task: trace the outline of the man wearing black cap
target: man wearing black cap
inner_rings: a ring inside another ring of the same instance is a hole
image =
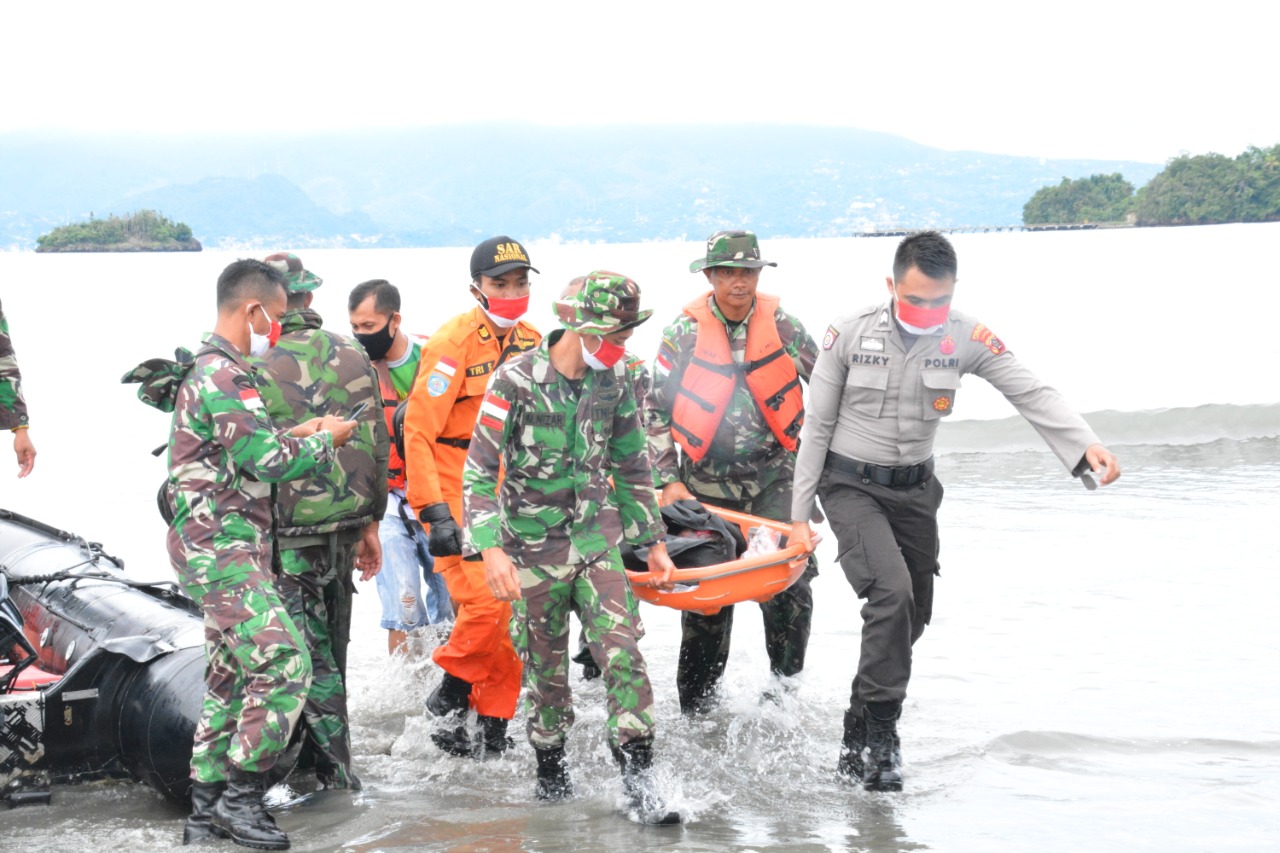
[[[748,231],[720,231],[708,238],[705,256],[690,263],[690,272],[703,272],[713,290],[699,293],[664,331],[653,373],[653,413],[670,434],[653,441],[655,477],[663,505],[688,498],[774,520],[789,521],[795,454],[804,412],[800,380],[808,380],[817,357],[817,346],[798,319],[781,310],[778,297],[756,292],[761,270],[776,263],[762,259],[756,235]],[[682,710],[687,713],[708,711],[728,659],[734,607],[729,606],[710,616],[684,612],[677,681]],[[803,669],[812,613],[811,579],[818,571],[812,557],[809,568],[792,586],[761,605],[771,672],[778,677],[794,676]]]
[[[525,247],[508,236],[486,239],[472,251],[470,291],[479,305],[445,322],[425,345],[404,420],[408,502],[423,525],[429,525],[429,551],[436,559],[436,571],[443,575],[457,613],[449,641],[432,652],[434,661],[445,671],[442,683],[426,701],[429,712],[448,721],[447,729],[431,735],[438,747],[457,755],[481,754],[507,749],[506,723],[514,716],[521,680],[521,666],[507,630],[511,612],[509,603],[495,599],[487,585],[481,563],[462,561],[462,471],[483,398],[493,371],[510,356],[538,346],[542,334],[520,319],[528,308],[531,264]],[[475,750],[465,720],[470,708],[478,712],[480,748]]]

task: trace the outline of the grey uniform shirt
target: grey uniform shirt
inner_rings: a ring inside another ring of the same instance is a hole
[[[797,462],[793,496],[793,519],[806,520],[812,517],[817,487],[828,451],[851,459],[887,466],[910,466],[930,458],[939,421],[953,412],[962,374],[974,373],[994,385],[1033,426],[1069,471],[1076,467],[1088,446],[1098,442],[1097,436],[1056,390],[1037,379],[986,326],[953,309],[940,331],[918,337],[908,351],[889,304],[871,307],[837,321],[827,329],[810,383],[810,394]]]

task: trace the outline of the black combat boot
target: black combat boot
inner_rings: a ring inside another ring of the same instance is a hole
[[[645,825],[676,825],[683,821],[679,812],[669,810],[658,792],[652,772],[652,739],[632,740],[612,750],[622,772],[625,815],[631,820]]]
[[[185,824],[182,844],[187,845],[227,837],[227,833],[215,826],[212,822],[214,808],[226,787],[226,782],[206,783],[192,782],[190,795],[192,811]]]
[[[468,729],[465,712],[456,712],[447,718],[448,726],[442,730],[431,733],[430,738],[435,745],[444,751],[456,756],[471,756],[476,748]]]
[[[460,711],[465,713],[469,708],[469,699],[472,689],[472,684],[445,672],[442,681],[428,697],[425,703],[427,708],[434,716],[443,717]]]
[[[864,789],[870,791],[901,791],[903,786],[901,752],[896,730],[896,722],[900,715],[901,707],[899,702],[870,702],[866,705],[864,717],[867,733],[868,756],[862,777]]]
[[[445,672],[441,682],[425,701],[428,711],[435,716],[445,718],[450,727],[430,734],[431,740],[441,749],[455,756],[471,756],[474,747],[466,720],[469,708],[469,698],[472,688],[470,683]]]
[[[535,750],[537,761],[537,774],[536,795],[538,799],[551,801],[567,799],[573,795],[574,789],[568,770],[564,746],[549,748],[539,748]]]
[[[279,829],[263,804],[265,773],[250,773],[232,766],[227,788],[213,809],[212,825],[238,845],[265,850],[287,850],[291,846],[288,836]]]
[[[480,728],[481,741],[483,755],[488,756],[497,755],[515,746],[513,739],[507,736],[508,720],[497,717],[478,715],[478,721]]]
[[[593,657],[588,647],[584,645],[579,650],[572,658],[572,662],[581,664],[583,668],[582,673],[582,679],[588,681],[595,680],[601,676],[602,672]]]
[[[837,765],[837,772],[852,781],[862,781],[864,773],[864,764],[863,753],[867,745],[867,727],[862,715],[847,709],[844,714],[844,732]]]

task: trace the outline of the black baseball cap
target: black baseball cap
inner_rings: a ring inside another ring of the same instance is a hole
[[[471,276],[474,281],[482,275],[495,277],[514,269],[527,268],[536,273],[540,272],[531,265],[527,252],[522,244],[507,236],[496,236],[481,243],[474,249],[471,259]]]

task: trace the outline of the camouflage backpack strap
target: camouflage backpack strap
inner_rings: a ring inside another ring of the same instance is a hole
[[[217,351],[205,345],[194,355],[184,347],[175,348],[175,359],[154,358],[141,363],[126,373],[121,380],[122,384],[139,383],[138,398],[144,403],[164,412],[172,412],[175,406],[178,389],[193,367],[197,356]]]

